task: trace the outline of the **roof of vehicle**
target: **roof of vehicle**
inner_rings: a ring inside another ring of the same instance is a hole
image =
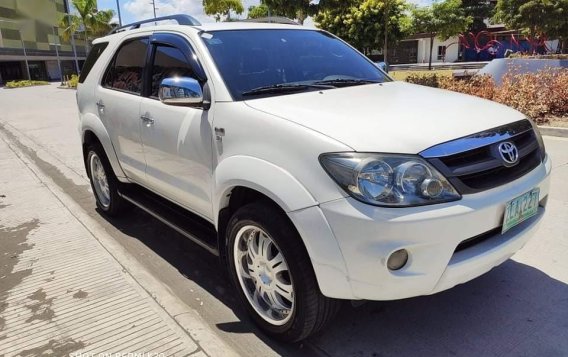
[[[240,22],[219,22],[203,23],[198,26],[193,26],[196,28],[207,32],[210,31],[237,30],[260,29],[282,29],[305,30],[315,30],[315,28],[309,28],[302,26],[298,25],[275,23],[255,22],[245,21]]]
[[[107,36],[95,40],[94,43],[107,40],[114,37],[122,37],[128,34],[134,34],[140,32],[145,32],[149,30],[160,31],[181,31],[188,30],[208,32],[213,31],[242,30],[269,29],[307,30],[316,30],[318,29],[306,27],[296,24],[289,24],[262,22],[243,21],[233,21],[229,22],[211,22],[201,23],[197,25],[181,25],[169,22],[162,22],[162,24],[154,25],[153,21],[136,28],[128,29],[128,25],[124,25],[123,28],[118,29]]]

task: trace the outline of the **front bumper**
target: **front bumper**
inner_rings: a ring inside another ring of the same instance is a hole
[[[541,203],[548,194],[551,163],[548,156],[543,163],[520,179],[503,186],[476,194],[464,195],[460,201],[430,206],[406,208],[385,208],[368,205],[351,198],[337,200],[321,204],[320,208],[337,242],[345,263],[345,268],[351,291],[338,292],[337,288],[324,287],[317,273],[322,292],[334,290],[333,297],[351,299],[390,300],[432,294],[471,280],[505,261],[523,246],[530,239],[545,211],[545,207],[540,207],[537,215],[515,227],[505,234],[498,232],[481,242],[455,253],[456,247],[465,240],[501,227],[506,203],[510,200],[536,187],[540,188]],[[404,248],[409,252],[409,261],[400,271],[389,271],[386,262],[391,253]]]

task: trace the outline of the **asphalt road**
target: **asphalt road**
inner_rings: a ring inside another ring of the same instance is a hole
[[[339,316],[327,330],[300,344],[289,345],[277,343],[265,337],[249,322],[220,266],[215,258],[140,210],[134,209],[125,218],[109,220],[96,211],[82,162],[74,91],[50,86],[10,90],[0,89],[0,131],[21,143],[19,147],[74,200],[129,252],[188,305],[194,308],[221,337],[244,356],[269,356],[274,355],[297,356],[447,356],[568,356],[568,185],[568,139],[545,137],[547,149],[554,162],[548,211],[535,238],[510,260],[480,278],[436,295],[389,302],[371,302],[355,307],[347,301]],[[29,141],[41,148],[36,152],[29,148]]]

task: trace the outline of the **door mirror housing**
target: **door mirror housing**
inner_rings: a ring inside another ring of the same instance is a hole
[[[203,90],[199,82],[195,79],[188,77],[171,77],[169,78],[164,78],[161,82],[159,88],[159,98],[161,102],[167,105],[172,105],[196,107],[204,107],[204,97]]]

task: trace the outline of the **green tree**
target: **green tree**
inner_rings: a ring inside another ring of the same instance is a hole
[[[269,9],[267,5],[263,3],[260,4],[255,6],[254,5],[249,7],[248,12],[248,18],[250,19],[254,19],[258,18],[267,17],[269,16]]]
[[[405,0],[389,0],[389,4],[382,0],[364,0],[362,1],[352,2],[351,6],[345,7],[338,7],[323,9],[315,16],[315,21],[318,27],[335,34],[345,40],[364,53],[368,54],[375,49],[385,51],[385,44],[395,44],[397,41],[406,36],[410,27],[410,19],[407,15],[408,5]],[[385,33],[385,23],[387,24]]]
[[[221,16],[225,16],[227,21],[231,21],[230,15],[232,10],[237,14],[241,14],[245,11],[241,0],[203,0],[204,12],[208,15],[213,15],[216,19],[217,22],[221,21]]]
[[[266,6],[270,8],[271,12],[282,14],[282,16],[288,17],[293,19],[297,19],[300,24],[303,24],[305,19],[310,13],[310,0],[264,0],[263,2]]]
[[[486,19],[490,19],[493,15],[494,9],[494,3],[489,0],[462,0],[462,7],[464,10],[465,14],[472,17],[472,23],[470,26],[469,30],[475,33],[483,30],[487,28],[487,24],[485,22]]]
[[[97,0],[72,0],[71,3],[78,14],[67,14],[62,17],[58,26],[63,30],[61,33],[62,38],[67,41],[77,32],[83,32],[86,40],[87,51],[88,51],[89,41],[98,37],[103,36],[111,30],[114,26],[111,22],[115,12],[111,10],[97,10]]]
[[[321,0],[317,1],[311,0],[262,0],[262,3],[267,5],[270,9],[271,13],[276,14],[297,20],[302,25],[308,16],[315,16],[320,12],[324,10],[343,10],[350,7],[355,2],[362,2],[359,0]]]
[[[509,28],[521,30],[524,33],[534,38],[538,36],[546,35],[550,37],[555,37],[559,39],[563,45],[562,48],[566,51],[566,42],[568,38],[568,0],[498,0],[494,20],[505,23]]]
[[[429,69],[432,69],[432,58],[433,44],[436,37],[443,41],[453,36],[455,36],[467,30],[473,20],[471,16],[467,16],[462,6],[461,0],[446,0],[439,2],[434,2],[431,6],[414,8],[412,12],[413,22],[413,33],[424,33],[429,35],[430,42],[429,59]]]
[[[553,14],[551,14],[548,25],[548,27],[545,31],[545,34],[551,39],[558,39],[560,45],[559,47],[560,53],[568,53],[568,0],[561,0],[555,10]]]

